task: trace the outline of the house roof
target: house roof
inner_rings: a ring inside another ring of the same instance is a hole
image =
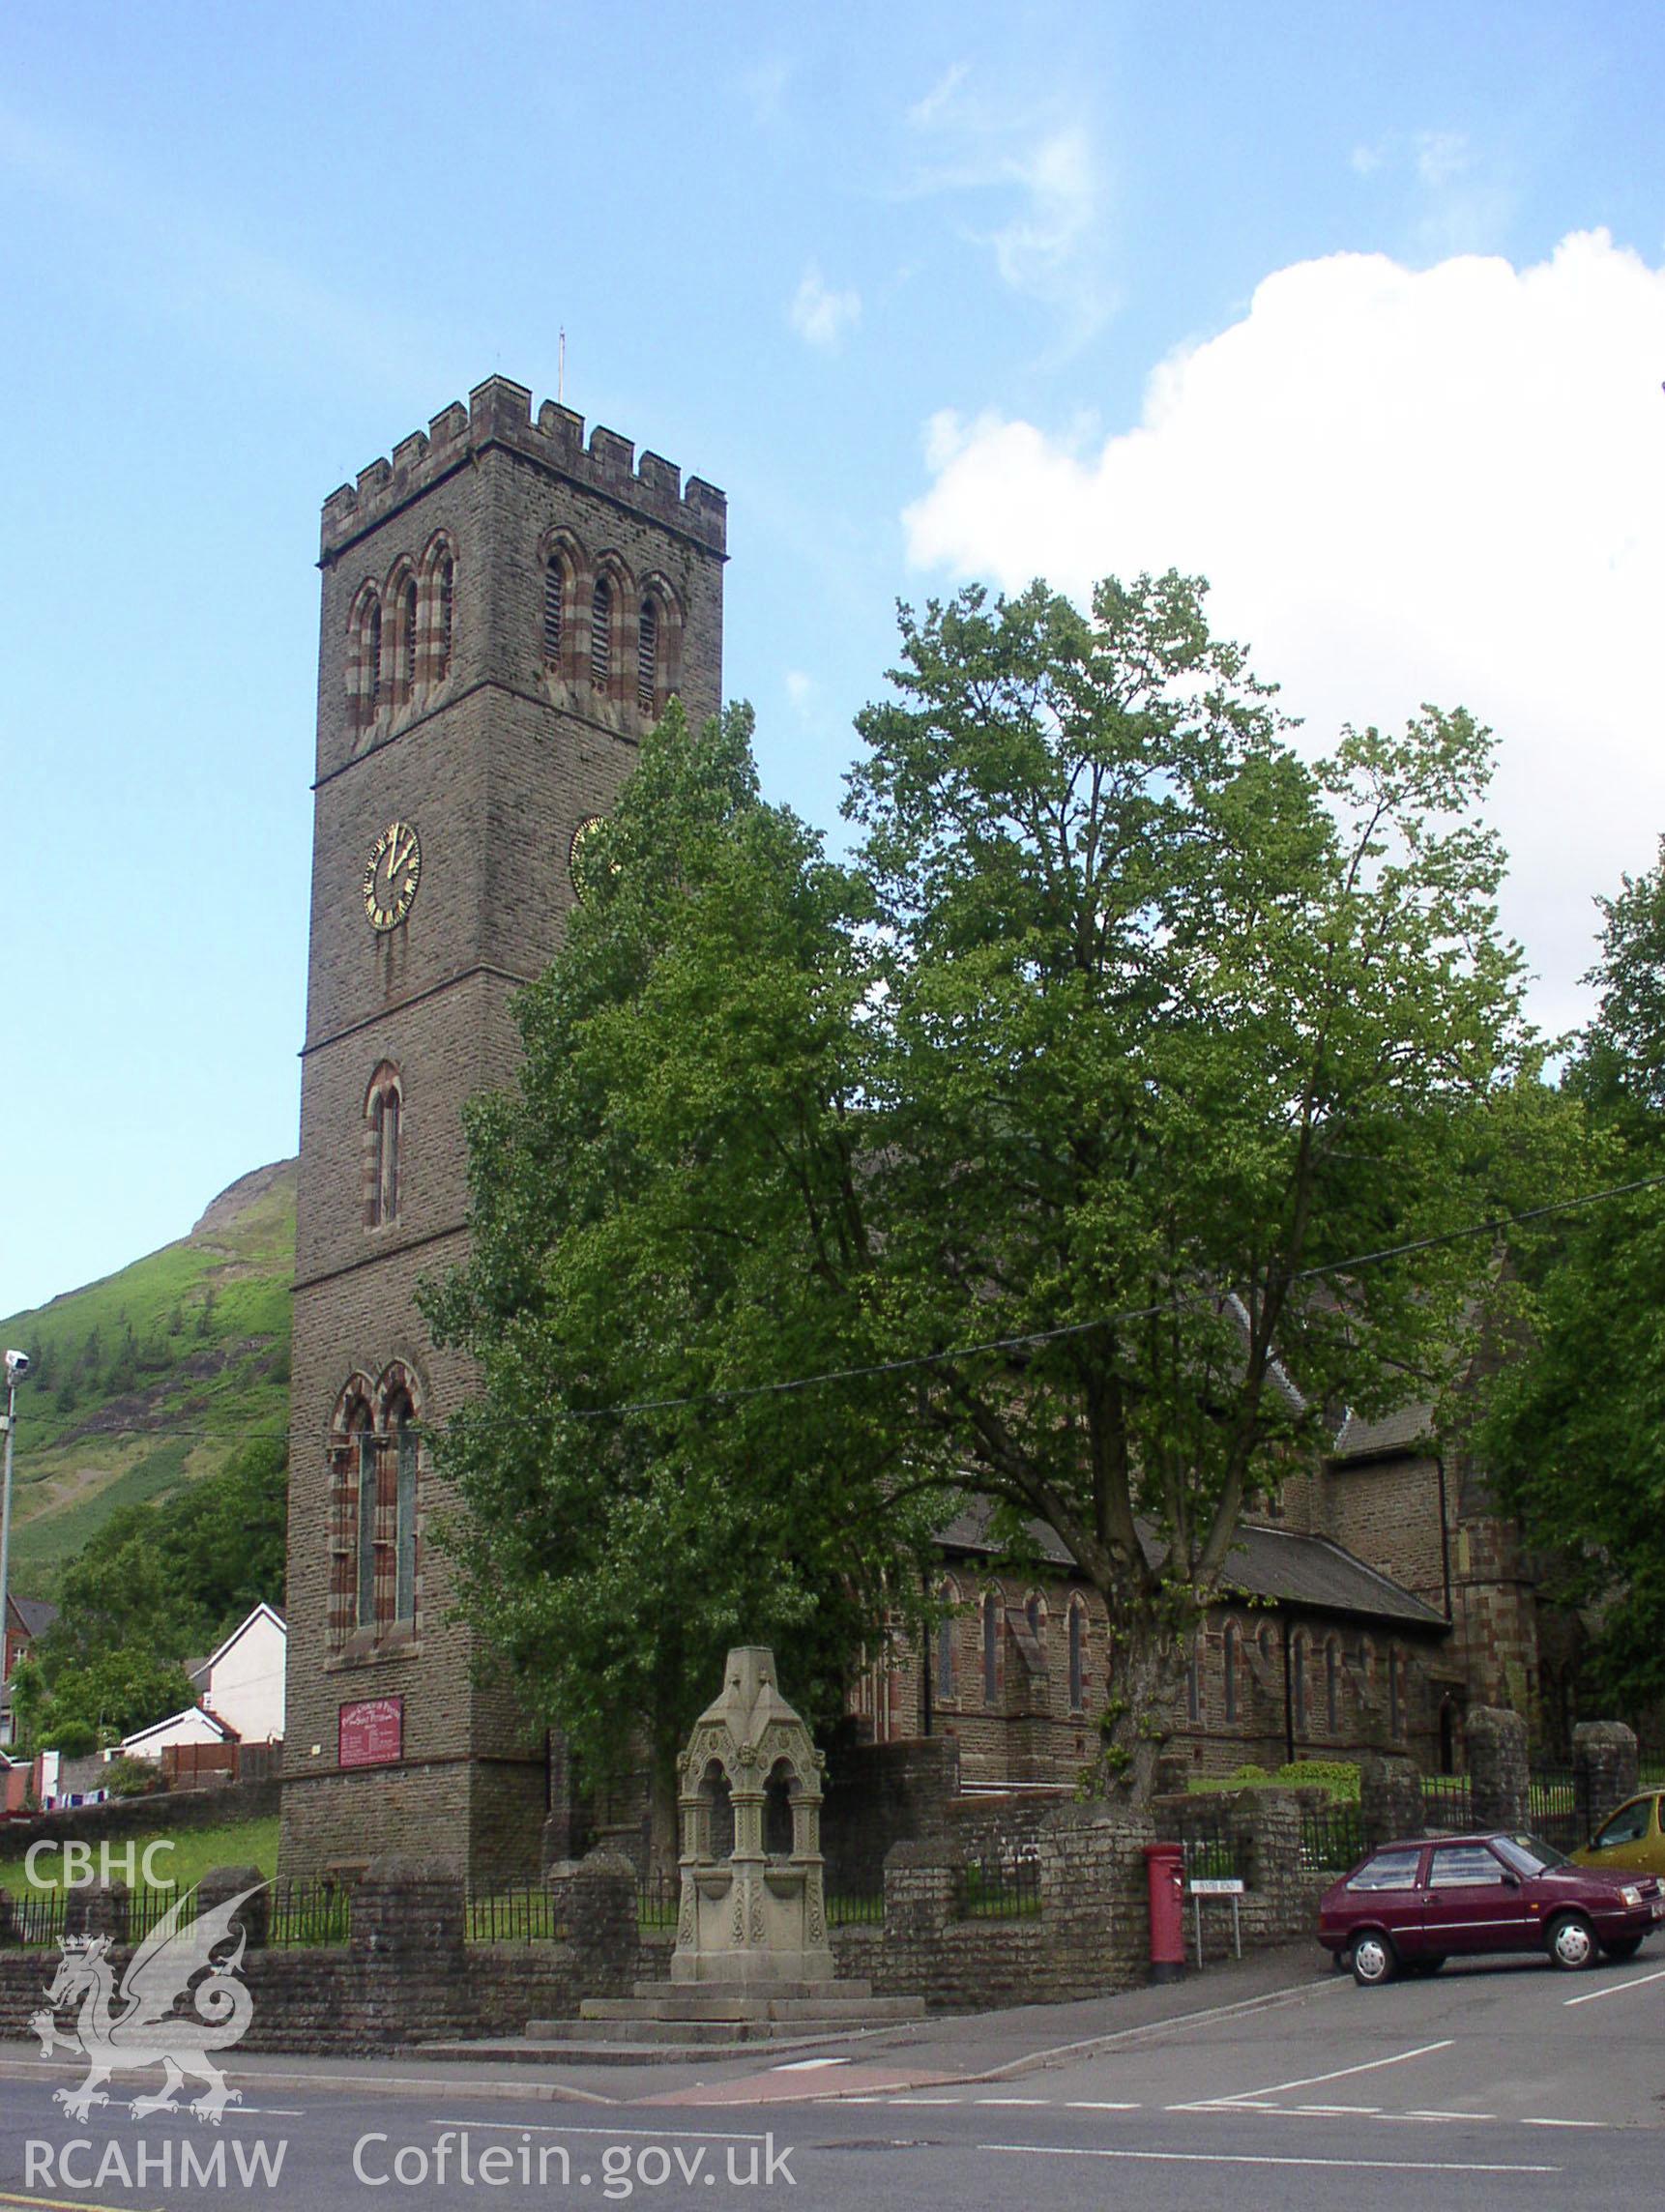
[[[1247,1595],[1361,1616],[1443,1629],[1448,1625],[1441,1612],[1327,1537],[1258,1524],[1244,1524],[1224,1567],[1221,1583]]]
[[[1220,1577],[1223,1591],[1322,1611],[1442,1630],[1448,1625],[1441,1612],[1326,1537],[1257,1523],[1242,1524]],[[989,1536],[991,1510],[985,1501],[970,1500],[937,1534],[946,1552],[992,1556],[1000,1549]],[[1027,1530],[1039,1562],[1073,1576],[1079,1572],[1062,1540],[1048,1525],[1034,1521]],[[1154,1564],[1162,1551],[1154,1526],[1140,1522],[1141,1540]]]
[[[46,1601],[20,1597],[8,1593],[9,1625],[12,1631],[32,1639],[43,1635],[59,1616],[59,1608]]]
[[[188,1720],[197,1719],[205,1723],[223,1741],[239,1741],[238,1732],[219,1718],[199,1705],[192,1705],[182,1709],[123,1738],[119,1748],[125,1751],[131,1746],[142,1744]]]
[[[1358,1461],[1393,1455],[1415,1454],[1432,1448],[1435,1428],[1433,1405],[1426,1400],[1414,1400],[1373,1420],[1348,1412],[1337,1435],[1329,1455],[1333,1462]]]
[[[194,1684],[207,1675],[233,1647],[263,1616],[274,1624],[286,1641],[286,1622],[266,1601],[261,1601],[206,1659],[187,1663],[187,1671]]]

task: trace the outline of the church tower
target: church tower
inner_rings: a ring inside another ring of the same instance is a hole
[[[472,1632],[453,1621],[448,1563],[429,1538],[443,1498],[424,1439],[470,1391],[469,1363],[427,1343],[415,1287],[463,1259],[468,1245],[463,1103],[511,1080],[518,1047],[510,1003],[555,952],[573,894],[572,851],[587,822],[607,812],[648,728],[675,691],[696,723],[719,709],[724,496],[608,431],[549,401],[533,417],[529,391],[495,376],[326,500],[307,1010],[303,1068],[288,1538],[288,1697],[282,1832],[283,1870],[298,1875],[412,1848],[473,1874],[535,1865],[546,1795],[543,1740],[516,1709],[510,1683],[476,1677]]]

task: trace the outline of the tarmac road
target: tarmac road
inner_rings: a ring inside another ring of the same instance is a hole
[[[1520,2212],[1650,2205],[1665,2196],[1665,1946],[1654,1943],[1629,1965],[1571,1977],[1531,1961],[1448,1968],[1441,1978],[1360,1993],[1344,1977],[1312,1973],[1309,1954],[1089,2008],[1034,2008],[787,2056],[766,2051],[640,2067],[475,2068],[397,2059],[350,2065],[251,2058],[234,2070],[245,2099],[218,2132],[182,2115],[133,2118],[117,2106],[74,2123],[52,2099],[74,2077],[15,2054],[0,2081],[0,2205],[274,2203],[302,2212],[385,2207],[641,2202],[684,2209],[753,2203],[919,2212],[926,2205],[1206,2208],[1505,2207]],[[1049,2048],[1045,2028],[1084,2024],[1099,2030],[1084,2047]]]

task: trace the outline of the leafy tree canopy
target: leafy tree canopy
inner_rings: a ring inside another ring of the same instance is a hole
[[[690,1718],[734,1635],[803,1645],[829,1693],[881,1603],[915,1588],[922,1536],[969,1494],[1015,1547],[1044,1522],[1109,1603],[1118,1635],[1103,1773],[1142,1791],[1186,1633],[1228,1561],[1240,1513],[1322,1436],[1322,1408],[1381,1409],[1450,1369],[1489,1250],[1451,1235],[1539,1187],[1547,1140],[1518,953],[1495,923],[1503,854],[1480,819],[1491,746],[1469,715],[1425,710],[1401,735],[1347,730],[1329,760],[1306,766],[1240,649],[1210,636],[1200,582],[1174,575],[1100,585],[1086,615],[1040,585],[1008,602],[974,589],[903,621],[894,698],[865,711],[847,809],[862,839],[853,866],[835,870],[802,824],[760,800],[743,714],[694,739],[674,719],[650,742],[604,832],[561,956],[522,1004],[526,1058],[517,1091],[474,1111],[475,1257],[431,1301],[435,1324],[481,1360],[485,1388],[443,1446],[466,1505],[455,1530],[470,1610],[546,1693],[547,1709],[604,1750],[628,1713]],[[786,1392],[769,1386],[835,1371],[844,1379]]]
[[[139,1504],[117,1513],[82,1549],[61,1578],[59,1617],[40,1642],[28,1687],[18,1705],[20,1731],[28,1740],[46,1744],[67,1721],[100,1723],[119,1735],[176,1711],[195,1699],[180,1661],[211,1650],[262,1599],[282,1609],[285,1552],[287,1453],[281,1440],[249,1440],[221,1470],[155,1505]]]
[[[859,1000],[864,985],[845,880],[791,813],[760,801],[745,711],[691,733],[676,708],[644,747],[611,820],[584,845],[584,902],[570,915],[562,952],[518,1005],[525,1050],[516,1090],[471,1108],[473,1257],[427,1299],[434,1329],[480,1361],[483,1389],[439,1442],[465,1507],[450,1530],[469,1611],[546,1716],[567,1728],[594,1772],[604,1775],[646,1729],[666,1812],[672,1758],[691,1718],[716,1691],[725,1650],[738,1642],[774,1642],[794,1693],[827,1721],[838,1713],[856,1651],[881,1621],[887,1591],[918,1586],[910,1556],[926,1530],[883,1505],[895,1440],[858,1393],[720,1396],[867,1356],[852,1285],[868,1264],[860,1194]]]
[[[1108,1602],[1117,1633],[1105,1771],[1144,1790],[1183,1637],[1227,1565],[1241,1512],[1277,1479],[1290,1451],[1320,1446],[1326,1408],[1378,1411],[1451,1370],[1486,1249],[1449,1235],[1536,1187],[1544,1151],[1537,1045],[1523,1016],[1521,956],[1496,928],[1503,853],[1479,814],[1492,765],[1488,735],[1465,713],[1425,710],[1400,735],[1347,729],[1331,757],[1308,767],[1241,650],[1209,634],[1200,581],[1174,575],[1098,586],[1087,616],[1038,584],[1009,602],[971,590],[904,623],[898,698],[865,712],[848,810],[866,835],[862,863],[875,905],[874,1082],[885,1133],[863,1197],[882,1237],[886,1335],[898,1346],[1028,1339],[1000,1353],[939,1360],[921,1401],[941,1459],[1008,1518],[1045,1521]]]
[[[1643,1189],[1565,1216],[1523,1262],[1529,1299],[1513,1353],[1493,1382],[1480,1446],[1498,1471],[1502,1497],[1520,1511],[1544,1570],[1543,1593],[1560,1606],[1581,1609],[1591,1636],[1582,1687],[1605,1710],[1638,1711],[1665,1694],[1665,1359],[1657,1317],[1665,1310],[1665,1188]],[[1597,988],[1597,1007],[1568,1065],[1564,1089],[1589,1109],[1592,1150],[1604,1181],[1614,1185],[1665,1174],[1665,851],[1657,864],[1598,904],[1603,919],[1600,956],[1587,979]]]

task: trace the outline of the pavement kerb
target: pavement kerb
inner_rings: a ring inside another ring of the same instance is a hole
[[[1197,2025],[1277,2007],[1341,1985],[1310,1980],[1223,2005],[1196,2009],[1030,2052],[995,2068],[935,2078],[967,2085],[1017,2078],[1035,2071],[1092,2055],[1114,2047],[1158,2037]]]
[[[247,2091],[270,2088],[349,2091],[372,2088],[378,2094],[426,2098],[438,2093],[541,2103],[570,2103],[616,2108],[640,2102],[639,2094],[615,2096],[518,2070],[505,2078],[482,2076],[477,2063],[452,2058],[436,2061],[433,2072],[406,2075],[382,2073],[383,2061],[367,2055],[332,2066],[327,2058],[308,2068],[284,2068],[280,2054],[251,2054],[260,2062],[252,2066],[227,2063],[227,2076]],[[974,2085],[1012,2079],[1125,2046],[1282,2006],[1341,1984],[1311,1978],[1229,2003],[1179,2011],[1129,2026],[1029,2052],[991,2068],[946,2070],[896,2052],[896,2091],[921,2085]],[[822,2049],[859,2043],[872,2063],[884,2060],[891,2052],[868,2035],[828,2036],[676,2053],[658,2047],[667,2063],[724,2061],[767,2065],[782,2049]],[[0,2053],[0,2080],[68,2079],[79,2070],[73,2063]],[[823,2101],[868,2093],[859,2082],[844,2090],[823,2075],[803,2094]],[[421,2063],[420,2050],[395,2054],[406,2063]],[[949,2028],[957,2016],[950,2016],[929,2023]],[[641,2080],[632,2068],[632,2088]]]

